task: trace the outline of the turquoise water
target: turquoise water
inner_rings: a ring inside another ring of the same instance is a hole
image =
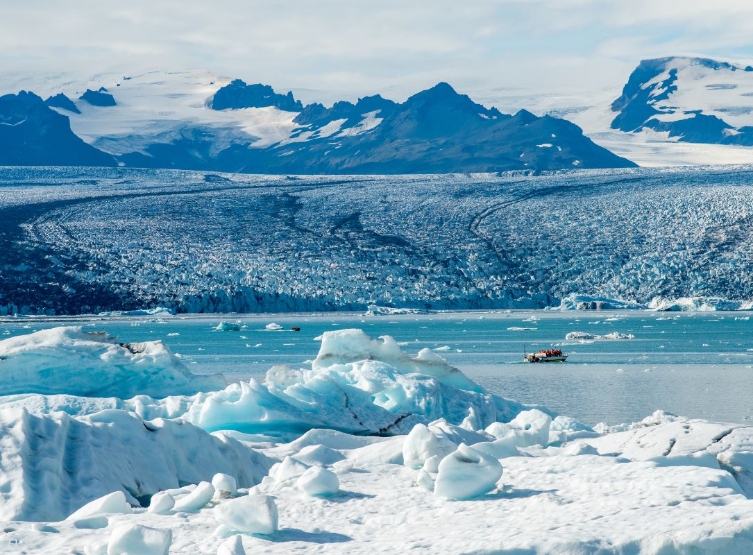
[[[0,320],[0,339],[58,325],[81,325],[87,330],[106,331],[125,342],[161,339],[196,373],[222,372],[230,380],[262,376],[272,364],[302,365],[315,357],[320,343],[315,339],[326,331],[358,327],[372,336],[391,335],[413,356],[423,347],[432,348],[490,391],[523,402],[543,405],[591,425],[602,421],[612,424],[639,420],[659,409],[690,417],[741,423],[753,420],[753,324],[746,313],[678,313],[620,312],[566,313],[539,311],[383,316],[342,315],[224,316],[93,318],[42,319],[18,318]],[[524,351],[532,351],[556,345],[570,355],[566,364],[532,364],[521,363]],[[632,340],[565,341],[566,333],[574,331],[603,335],[612,332],[635,335]],[[213,331],[222,320],[241,324],[240,331]],[[268,331],[266,325],[275,322],[284,328],[279,331]],[[289,329],[294,326],[302,328],[297,333]]]

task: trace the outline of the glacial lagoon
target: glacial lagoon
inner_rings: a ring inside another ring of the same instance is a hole
[[[0,319],[0,339],[63,325],[82,326],[85,331],[105,331],[126,343],[160,339],[183,360],[194,374],[223,373],[229,381],[253,377],[262,378],[271,365],[284,364],[296,368],[315,357],[319,347],[318,337],[325,331],[359,327],[372,337],[391,335],[412,356],[427,346],[493,393],[525,403],[543,406],[592,426],[602,421],[610,425],[638,421],[659,409],[686,417],[745,424],[753,420],[753,323],[748,312],[657,312],[635,311],[605,312],[511,311],[471,312],[369,316],[359,314],[207,315],[101,316],[58,318],[21,317]],[[567,362],[559,364],[530,364],[522,362],[523,353],[551,347],[558,347],[570,355]],[[601,337],[614,332],[635,338],[565,340],[572,331]],[[230,324],[225,332],[217,329],[222,321]]]

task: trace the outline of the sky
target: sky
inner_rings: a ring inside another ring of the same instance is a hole
[[[442,80],[479,101],[492,104],[504,97],[531,97],[537,95],[587,95],[592,91],[613,90],[615,98],[640,59],[678,55],[704,56],[747,63],[753,61],[753,3],[748,0],[511,0],[279,0],[130,0],[123,2],[96,0],[0,0],[0,74],[28,74],[38,76],[66,73],[74,80],[112,71],[203,69],[225,76],[269,84],[279,91],[292,90],[303,102],[349,100],[375,93],[399,101]]]

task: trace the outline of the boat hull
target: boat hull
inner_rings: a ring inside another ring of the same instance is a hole
[[[541,356],[534,354],[530,354],[532,355],[527,355],[524,359],[525,362],[533,363],[556,362],[565,362],[567,358],[567,355]]]

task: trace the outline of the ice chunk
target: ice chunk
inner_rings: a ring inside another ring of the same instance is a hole
[[[517,448],[518,439],[514,434],[494,441],[477,443],[473,445],[473,448],[497,459],[519,456],[520,454]]]
[[[574,331],[566,334],[565,339],[568,340],[590,340],[595,339],[595,335],[588,332]]]
[[[278,331],[283,329],[283,326],[280,325],[276,323],[270,323],[265,326],[265,330],[272,331]]]
[[[75,520],[74,519],[73,524],[74,528],[79,529],[102,529],[107,527],[109,523],[108,517],[101,515],[97,515]]]
[[[284,364],[278,364],[272,366],[267,372],[265,378],[265,384],[279,388],[284,389],[298,383],[303,383],[303,372],[299,370],[296,370]]]
[[[214,515],[217,522],[231,530],[245,533],[270,535],[278,531],[278,511],[274,500],[269,496],[262,494],[250,494],[246,496],[225,501],[214,507]]]
[[[455,450],[456,445],[445,438],[440,438],[436,435],[424,424],[417,424],[411,431],[406,438],[403,444],[403,464],[410,467],[419,468],[423,466],[426,460],[432,457],[437,456],[443,457]]]
[[[584,442],[575,442],[567,446],[563,450],[565,454],[570,456],[593,455],[599,455],[598,450],[592,446]]]
[[[416,479],[417,485],[428,491],[434,491],[435,484],[433,479],[427,470],[423,469],[418,472]]]
[[[130,514],[132,510],[131,506],[127,502],[125,494],[121,491],[115,491],[88,503],[70,515],[67,520],[78,520],[93,516],[107,514]]]
[[[240,331],[241,327],[240,323],[236,322],[230,322],[222,321],[214,328],[216,332],[217,331]]]
[[[175,504],[175,500],[172,495],[166,492],[158,492],[152,496],[148,510],[150,512],[158,514],[165,514],[172,510]]]
[[[425,460],[424,464],[422,469],[427,472],[434,474],[438,473],[438,467],[443,457],[438,455],[434,455]]]
[[[549,431],[552,420],[550,416],[537,409],[520,412],[511,422],[505,424],[497,422],[492,424],[486,428],[486,432],[494,436],[499,439],[512,437],[514,442],[517,447],[526,447],[536,445],[547,446],[549,439]]]
[[[404,462],[402,451],[404,437],[395,437],[382,442],[376,443],[355,449],[348,453],[348,461],[352,462],[354,466],[360,467],[365,465],[376,464],[398,464],[402,465]]]
[[[113,530],[107,549],[107,555],[168,555],[172,539],[172,531],[168,529],[157,529],[135,524],[127,524]]]
[[[246,552],[243,546],[242,539],[241,535],[235,535],[230,538],[221,544],[217,551],[217,555],[245,555]]]
[[[339,491],[339,480],[336,474],[329,470],[317,466],[313,466],[304,472],[298,479],[296,483],[298,489],[311,496],[326,496],[333,495]]]
[[[311,466],[315,465],[320,466],[329,466],[346,458],[343,454],[328,447],[321,445],[311,446],[307,446],[300,450],[295,456],[296,459],[307,465]]]
[[[503,472],[502,466],[498,460],[471,447],[461,444],[456,451],[448,455],[440,462],[434,490],[435,494],[441,497],[456,500],[464,500],[480,496],[494,489]]]
[[[110,396],[126,399],[138,394],[161,397],[222,389],[227,384],[221,376],[196,376],[159,341],[124,344],[102,332],[84,332],[81,327],[59,327],[10,338],[0,341],[0,359],[3,363],[0,378],[0,395],[20,393],[64,394],[101,397]]]
[[[211,483],[204,481],[197,485],[195,490],[188,495],[176,501],[174,508],[175,511],[188,512],[195,512],[201,510],[212,498],[214,496],[215,490]]]
[[[469,379],[458,369],[448,365],[444,359],[427,348],[421,350],[416,357],[412,358],[400,349],[396,341],[390,336],[380,336],[381,341],[375,340],[358,328],[323,332],[320,350],[313,364],[314,370],[323,370],[333,365],[371,359],[386,363],[402,374],[415,373],[433,377],[443,384],[469,391],[482,392],[482,388]]]
[[[633,339],[636,337],[632,334],[626,334],[618,332],[611,332],[603,335],[593,334],[586,332],[574,331],[566,334],[566,340],[612,340]]]
[[[292,486],[292,482],[297,479],[305,472],[309,469],[309,466],[289,456],[286,456],[281,463],[274,465],[270,471],[270,476],[274,478],[276,483],[276,487]]]
[[[212,485],[217,493],[222,497],[231,497],[237,495],[237,484],[235,478],[223,473],[216,473],[212,479]]]

